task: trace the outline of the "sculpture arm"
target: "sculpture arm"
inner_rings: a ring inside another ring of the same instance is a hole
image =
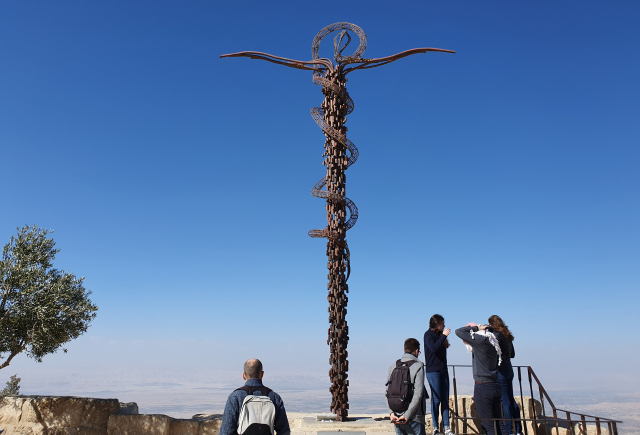
[[[308,61],[302,61],[285,58],[265,53],[259,52],[245,51],[241,52],[221,55],[220,58],[233,57],[248,57],[252,59],[256,59],[265,60],[274,63],[279,64],[298,69],[317,71],[320,67],[331,68],[331,62],[326,59],[319,59]]]
[[[384,65],[408,56],[415,54],[425,53],[431,51],[438,52],[455,53],[455,51],[443,49],[433,48],[415,48],[398,53],[394,55],[381,58],[369,59],[361,59],[362,62],[357,66],[345,69],[345,74],[358,69],[364,69],[371,68]]]

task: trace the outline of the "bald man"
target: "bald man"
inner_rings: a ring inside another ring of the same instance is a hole
[[[263,385],[262,380],[264,373],[262,363],[257,359],[250,359],[245,362],[242,377],[246,381],[244,386],[234,391],[230,394],[226,403],[219,435],[237,435],[239,414],[244,400],[248,394],[253,394],[257,396],[267,396],[275,406],[274,432],[278,435],[290,435],[290,429],[284,405],[280,396]]]

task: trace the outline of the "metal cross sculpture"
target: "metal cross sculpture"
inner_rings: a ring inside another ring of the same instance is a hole
[[[311,115],[326,137],[323,163],[327,169],[326,176],[316,183],[311,192],[313,196],[326,199],[327,228],[310,230],[308,235],[315,238],[327,238],[329,323],[327,343],[330,347],[330,372],[332,400],[330,410],[335,413],[337,421],[346,421],[348,414],[348,363],[347,359],[348,327],[345,317],[347,304],[348,280],[350,273],[350,255],[346,239],[346,231],[353,227],[358,218],[358,211],[354,203],[345,196],[345,171],[358,159],[358,149],[346,136],[346,116],[354,110],[353,102],[346,90],[347,74],[357,70],[381,66],[410,55],[432,51],[454,53],[453,51],[433,48],[416,48],[383,58],[369,59],[362,57],[366,47],[366,35],[360,27],[350,23],[340,22],[323,28],[314,38],[312,46],[312,61],[299,61],[259,52],[248,51],[224,55],[220,57],[246,57],[264,60],[294,68],[313,71],[313,83],[322,86],[324,100],[321,107],[311,107]],[[334,63],[329,59],[319,57],[320,41],[334,31],[341,31],[334,39]],[[343,56],[343,52],[351,40],[349,30],[358,35],[360,43],[356,51],[351,56]]]

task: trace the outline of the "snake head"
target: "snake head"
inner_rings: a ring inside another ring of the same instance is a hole
[[[335,36],[334,41],[334,58],[338,63],[342,57],[342,53],[351,42],[351,37],[347,30],[342,30],[339,34]],[[342,47],[341,46],[345,35],[347,39]]]

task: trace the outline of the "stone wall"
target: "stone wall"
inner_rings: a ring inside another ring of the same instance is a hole
[[[0,396],[0,429],[3,435],[170,435],[219,435],[222,414],[196,415],[193,419],[176,419],[163,415],[139,415],[137,403],[121,403],[116,399],[101,399],[74,397],[35,396]]]
[[[107,432],[108,435],[138,435],[142,434],[149,435],[218,435],[222,418],[222,415],[218,414],[203,416],[196,416],[192,419],[176,419],[160,414],[142,414],[140,415],[114,415],[109,418]]]
[[[451,416],[455,415],[456,409],[458,417],[466,417],[466,420],[459,420],[459,427],[457,428],[457,433],[482,433],[480,422],[476,408],[473,400],[473,396],[467,395],[459,395],[457,406],[454,402],[454,397],[450,395],[449,403]],[[524,407],[519,396],[515,399],[521,411],[524,410],[524,415],[521,414],[524,419],[533,419],[533,410],[535,405],[535,415],[539,418],[542,413],[540,402],[529,397],[524,397]],[[538,432],[534,430],[533,422],[527,422],[528,430],[528,434],[534,434]],[[427,429],[432,425],[429,421]],[[456,431],[452,426],[452,430]]]
[[[1,435],[69,435],[73,434],[100,435],[107,435],[107,425],[110,416],[120,411],[120,405],[118,399],[98,399],[74,397],[25,396],[5,396],[0,398],[0,427],[3,431]]]

